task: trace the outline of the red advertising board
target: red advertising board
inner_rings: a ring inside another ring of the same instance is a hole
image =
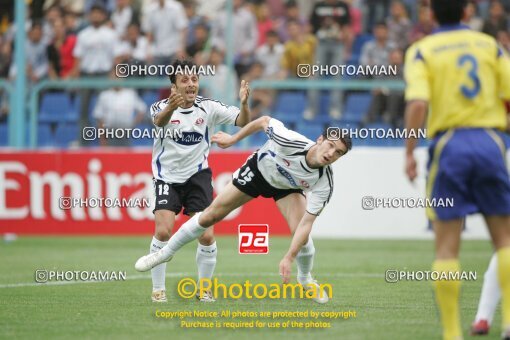
[[[100,151],[68,151],[0,152],[0,233],[37,234],[151,234],[154,230],[154,220],[152,212],[152,206],[154,198],[151,167],[151,150],[115,149],[105,149]],[[259,197],[233,212],[223,221],[215,225],[215,233],[220,234],[237,234],[238,224],[269,224],[272,234],[289,234],[288,228],[273,200]],[[210,154],[209,164],[213,172],[213,182],[216,196],[231,179],[232,173],[245,162],[250,152],[218,152]],[[82,201],[71,208],[63,206],[62,196]],[[95,205],[90,203],[90,198],[103,199],[107,198],[111,201]],[[188,219],[181,214],[177,217],[177,227]],[[87,206],[82,203],[89,198]],[[152,205],[144,204],[150,199]]]

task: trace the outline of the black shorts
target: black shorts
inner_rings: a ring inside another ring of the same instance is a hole
[[[268,183],[260,172],[257,165],[257,155],[255,152],[239,170],[234,173],[233,178],[233,182],[234,186],[244,193],[255,198],[259,196],[262,196],[266,198],[272,198],[277,201],[293,193],[299,193],[304,195],[303,191],[299,189],[281,189],[275,188]]]
[[[154,212],[158,210],[169,210],[179,214],[184,206],[184,215],[189,215],[190,213],[201,212],[211,204],[213,198],[212,175],[211,169],[207,168],[196,173],[185,182],[180,184],[169,184],[159,180],[153,179],[155,193],[156,199]]]

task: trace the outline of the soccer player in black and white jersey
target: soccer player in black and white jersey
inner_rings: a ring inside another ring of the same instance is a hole
[[[328,139],[325,133],[314,142],[296,132],[287,129],[280,121],[264,116],[248,124],[233,136],[219,131],[211,140],[224,149],[257,131],[264,130],[269,139],[259,150],[249,157],[245,164],[234,173],[233,180],[216,198],[211,205],[202,212],[197,214],[182,226],[170,239],[167,245],[157,252],[142,257],[135,263],[135,268],[140,271],[146,271],[159,264],[170,260],[181,247],[204,234],[209,227],[221,220],[230,212],[259,196],[273,198],[289,226],[293,235],[289,250],[280,263],[280,270],[284,283],[289,283],[292,263],[296,259],[298,271],[297,281],[306,289],[318,290],[318,285],[311,275],[315,250],[310,234],[314,221],[329,201],[333,191],[333,173],[330,165],[348,152],[353,147],[349,136],[341,136],[336,140]],[[320,303],[325,303],[330,299],[326,296],[316,296],[314,300]],[[302,192],[307,191],[306,199]]]
[[[154,212],[155,218],[155,234],[151,242],[150,252],[153,253],[163,248],[169,239],[174,225],[176,216],[184,208],[183,214],[191,216],[202,211],[211,204],[213,195],[211,170],[208,166],[208,158],[212,135],[215,127],[222,124],[230,124],[242,127],[249,122],[250,113],[248,102],[250,90],[247,82],[242,81],[239,92],[241,108],[226,105],[214,100],[198,96],[199,84],[199,76],[192,72],[195,66],[191,60],[178,60],[173,63],[173,70],[181,70],[176,74],[170,75],[171,91],[169,98],[155,103],[151,106],[150,111],[153,122],[157,129],[171,130],[163,134],[172,138],[158,138],[154,140],[152,167],[156,200]],[[216,262],[217,248],[212,228],[198,237],[197,262],[199,279],[212,277]],[[153,285],[152,302],[167,302],[165,286],[166,262],[152,268],[152,281]],[[199,299],[206,302],[215,301],[211,294],[205,294]]]

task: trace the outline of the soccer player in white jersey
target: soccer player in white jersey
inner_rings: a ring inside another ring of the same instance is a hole
[[[202,211],[211,204],[213,194],[211,170],[208,166],[208,157],[213,129],[220,124],[230,124],[242,127],[249,122],[250,112],[248,104],[249,90],[248,82],[242,81],[239,93],[241,108],[226,105],[214,100],[198,96],[199,84],[199,76],[193,72],[195,66],[191,60],[177,60],[173,64],[173,69],[180,71],[170,76],[171,90],[170,98],[154,103],[149,110],[156,129],[164,129],[166,138],[156,138],[154,142],[152,164],[154,187],[156,199],[154,212],[155,218],[155,234],[151,241],[150,252],[154,253],[164,247],[169,239],[174,225],[176,216],[184,208],[183,214],[192,216]],[[216,262],[217,249],[212,228],[200,236],[196,257],[199,279],[212,277]],[[167,302],[165,285],[166,263],[162,263],[151,270],[153,287],[152,302]],[[209,293],[200,297],[201,302],[215,301]]]
[[[234,173],[233,180],[202,213],[198,213],[181,227],[170,239],[167,245],[157,252],[142,257],[135,263],[135,268],[140,271],[146,271],[155,266],[170,260],[182,246],[206,233],[209,227],[221,220],[229,213],[240,206],[259,196],[273,198],[289,226],[293,235],[289,250],[280,263],[280,270],[284,283],[289,283],[292,263],[296,259],[298,270],[297,280],[306,289],[318,289],[317,283],[313,279],[311,275],[315,250],[310,234],[314,221],[328,202],[333,192],[333,173],[330,165],[350,150],[352,144],[348,135],[336,140],[328,139],[326,135],[322,135],[314,142],[295,132],[287,129],[280,121],[265,116],[249,123],[233,136],[220,132],[213,136],[212,141],[225,148],[258,131],[264,130],[269,139],[259,150],[249,157],[245,164]],[[326,296],[317,296],[313,299],[320,303],[325,303],[330,299]],[[309,192],[305,199],[303,191]]]

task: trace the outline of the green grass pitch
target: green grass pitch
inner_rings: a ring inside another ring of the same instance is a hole
[[[268,339],[412,339],[440,339],[439,317],[434,303],[431,283],[423,281],[385,283],[384,274],[387,269],[429,270],[433,256],[433,243],[429,241],[389,241],[315,240],[316,250],[314,277],[321,283],[330,283],[334,290],[333,300],[324,306],[305,299],[266,300],[232,299],[221,299],[211,304],[200,303],[194,299],[186,300],[177,296],[176,289],[178,279],[188,276],[196,277],[195,245],[187,245],[167,266],[167,292],[169,299],[168,304],[154,304],[150,302],[151,281],[149,273],[138,274],[133,267],[137,258],[148,251],[150,237],[22,237],[13,243],[0,243],[0,338],[71,339],[75,338],[120,339],[164,338],[169,339],[251,339],[257,337]],[[155,317],[156,310],[171,311],[301,311],[356,311],[358,317],[345,320],[333,320],[329,329],[200,329],[183,329],[177,319],[160,319]],[[222,284],[242,283],[246,280],[256,283],[280,283],[278,264],[290,242],[289,238],[271,237],[269,255],[238,255],[236,237],[218,237],[218,262],[215,273]],[[484,273],[491,255],[491,244],[481,241],[463,241],[461,253],[462,270],[477,271],[477,281],[463,282],[461,295],[462,325],[467,339],[470,324],[475,314]],[[36,269],[59,270],[127,271],[127,281],[47,285],[35,285],[34,274]],[[498,310],[490,336],[484,339],[497,339],[500,332],[500,314]]]

